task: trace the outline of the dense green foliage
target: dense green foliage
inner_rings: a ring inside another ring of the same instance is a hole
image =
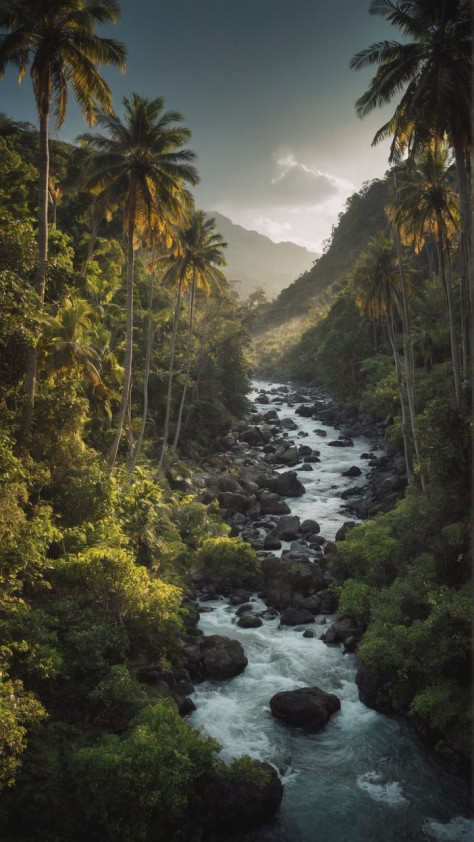
[[[185,816],[200,778],[219,767],[216,744],[188,727],[158,684],[147,678],[151,669],[158,675],[179,665],[180,642],[188,623],[182,597],[202,543],[225,540],[229,559],[236,550],[248,565],[247,547],[226,536],[225,527],[188,493],[190,470],[181,457],[200,456],[246,408],[248,334],[224,282],[208,296],[195,289],[190,333],[188,294],[175,309],[175,291],[163,283],[164,268],[150,259],[146,236],[134,259],[133,357],[130,400],[114,474],[106,471],[106,457],[116,431],[126,336],[125,296],[127,253],[120,206],[109,219],[94,219],[94,203],[81,178],[83,151],[66,144],[51,142],[51,184],[61,186],[50,203],[49,249],[44,308],[35,287],[37,256],[35,217],[38,139],[33,127],[15,124],[3,116],[0,127],[0,166],[5,175],[0,188],[0,294],[2,302],[0,337],[0,581],[0,744],[1,830],[2,839],[128,839],[170,839]],[[176,318],[175,371],[170,418],[173,433],[185,377],[188,389],[182,406],[181,453],[171,448],[159,480],[156,471],[163,437],[169,353],[174,314]],[[25,429],[23,418],[25,372],[32,347],[37,349],[38,374],[31,427]]]
[[[472,417],[472,315],[467,288],[469,225],[469,155],[472,140],[464,106],[468,103],[471,26],[467,2],[449,3],[400,2],[371,4],[371,10],[398,26],[409,43],[383,42],[361,51],[353,60],[354,68],[379,65],[370,87],[357,104],[361,116],[401,94],[393,118],[377,134],[374,142],[391,135],[393,168],[382,182],[377,182],[349,202],[325,254],[312,270],[314,296],[321,294],[316,274],[325,264],[336,266],[330,298],[298,341],[278,355],[266,357],[263,371],[321,384],[340,403],[385,423],[387,446],[404,457],[408,485],[405,497],[396,507],[348,533],[338,547],[348,577],[340,593],[340,610],[367,628],[358,655],[373,679],[377,680],[397,711],[418,713],[432,728],[449,735],[456,747],[465,752],[472,723],[470,701],[472,648],[470,608]],[[269,309],[251,329],[258,335],[272,315]],[[366,218],[356,218],[370,197],[374,204]],[[448,41],[451,58],[447,68],[444,47]],[[302,278],[293,287],[303,289]],[[350,229],[361,235],[356,242]],[[402,152],[410,153],[400,164]]]

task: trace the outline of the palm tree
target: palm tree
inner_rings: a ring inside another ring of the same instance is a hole
[[[363,251],[356,262],[352,275],[352,283],[355,288],[357,305],[362,313],[374,321],[384,320],[394,361],[402,424],[402,433],[406,471],[409,484],[413,484],[413,474],[408,431],[407,414],[398,349],[396,343],[394,322],[399,316],[401,307],[399,286],[397,282],[397,274],[392,240],[381,232],[370,238],[367,248]]]
[[[364,117],[378,107],[385,105],[401,93],[401,98],[393,116],[375,135],[373,144],[393,135],[389,162],[398,162],[405,152],[417,153],[434,137],[447,139],[454,152],[460,192],[461,240],[463,267],[463,301],[466,325],[465,332],[469,337],[472,305],[469,275],[471,240],[470,194],[470,155],[472,148],[471,107],[472,25],[470,0],[371,0],[370,14],[380,15],[399,28],[407,40],[403,43],[388,41],[377,42],[353,56],[351,65],[355,70],[378,64],[378,69],[368,89],[359,99],[356,105],[359,116]]]
[[[189,130],[180,124],[183,118],[177,111],[163,112],[164,105],[162,97],[151,100],[135,94],[123,100],[125,116],[123,123],[116,115],[101,111],[97,114],[97,123],[108,131],[107,135],[85,133],[78,139],[96,152],[88,161],[86,184],[98,194],[100,204],[111,211],[123,208],[123,222],[127,237],[127,272],[126,341],[122,393],[115,437],[109,453],[107,464],[109,471],[113,470],[122,433],[131,387],[132,371],[134,252],[140,239],[151,231],[161,233],[171,246],[173,224],[183,223],[192,207],[192,198],[183,183],[197,184],[198,174],[192,163],[196,157],[191,150],[180,148],[190,136]]]
[[[49,141],[49,121],[52,108],[58,130],[65,121],[70,84],[86,120],[92,125],[95,117],[94,107],[97,102],[110,111],[112,97],[110,89],[99,73],[96,65],[113,64],[124,70],[125,64],[125,48],[120,42],[97,36],[94,29],[97,24],[115,23],[120,15],[117,0],[2,0],[0,7],[0,28],[7,31],[0,35],[0,79],[10,63],[19,70],[19,81],[23,79],[29,65],[39,120],[39,143],[40,157],[38,229],[38,262],[36,285],[42,307],[44,302],[48,249]],[[29,358],[25,382],[27,405],[25,411],[25,429],[30,426],[36,383],[37,353],[35,348]]]
[[[403,242],[414,247],[415,252],[419,253],[429,240],[433,239],[436,247],[439,275],[445,296],[449,329],[456,404],[459,410],[461,406],[461,383],[450,274],[450,257],[449,240],[459,229],[459,201],[457,193],[452,189],[449,151],[446,145],[434,140],[418,155],[411,158],[402,170],[402,178],[398,179],[391,204],[387,210],[391,221],[400,227],[400,234]]]
[[[208,296],[213,284],[218,286],[226,282],[226,277],[218,267],[226,264],[221,250],[227,246],[221,235],[215,232],[215,220],[211,218],[206,219],[204,211],[196,211],[193,215],[189,226],[178,231],[178,235],[180,255],[175,259],[172,255],[168,260],[170,265],[165,274],[163,282],[177,282],[179,300],[183,286],[190,288],[190,297],[186,353],[185,376],[172,448],[177,448],[181,431],[183,413],[189,381],[192,337],[196,288],[202,289]],[[167,413],[165,424],[165,433],[159,465],[162,467],[168,441],[171,389],[173,373],[172,367],[169,374]],[[175,313],[179,318],[179,309]]]

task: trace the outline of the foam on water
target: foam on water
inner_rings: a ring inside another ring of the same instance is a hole
[[[383,775],[375,771],[369,771],[357,777],[357,786],[370,797],[376,801],[383,802],[391,806],[396,807],[407,803],[407,800],[402,793],[400,782],[390,782],[384,781]]]
[[[463,817],[457,817],[446,823],[444,823],[428,818],[423,826],[423,831],[426,837],[433,840],[437,840],[437,842],[469,842],[473,842],[474,838],[474,821]]]
[[[189,716],[190,723],[218,739],[225,760],[244,754],[272,763],[285,783],[285,797],[272,829],[264,828],[239,835],[239,842],[313,842],[317,839],[329,842],[464,842],[472,837],[472,823],[458,816],[466,810],[466,793],[449,774],[443,774],[429,755],[425,755],[413,740],[405,724],[367,709],[359,700],[355,678],[357,663],[354,655],[344,655],[342,647],[327,646],[318,639],[326,627],[316,623],[308,626],[316,635],[311,640],[302,636],[305,627],[279,627],[279,619],[265,620],[259,629],[241,629],[236,623],[235,609],[222,600],[206,603],[207,613],[201,613],[200,628],[205,635],[220,634],[241,641],[249,662],[243,674],[223,682],[207,681],[197,686],[193,698],[198,709]],[[342,510],[341,490],[362,483],[369,466],[359,455],[371,445],[364,439],[354,439],[354,448],[332,448],[326,443],[340,434],[329,427],[326,440],[314,434],[318,422],[294,416],[299,429],[310,433],[299,441],[291,431],[289,437],[321,451],[321,462],[313,465],[314,471],[299,473],[307,492],[300,498],[286,500],[294,514],[319,521],[323,537],[331,540],[348,515]],[[268,702],[275,693],[304,686],[315,686],[339,696],[342,709],[332,717],[324,730],[313,735],[287,726],[272,717]],[[341,477],[341,472],[353,464],[359,464],[364,475],[353,479]],[[258,409],[279,409],[281,417],[294,415],[294,408],[270,404]],[[254,612],[264,612],[266,605],[256,597],[252,598]],[[258,383],[268,389],[270,384]]]

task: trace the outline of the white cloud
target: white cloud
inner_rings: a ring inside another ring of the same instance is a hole
[[[264,234],[276,242],[288,239],[288,233],[293,231],[290,223],[285,221],[283,222],[278,221],[267,216],[257,216],[252,219],[252,223],[251,227],[260,233]]]
[[[353,194],[356,188],[351,181],[320,170],[311,163],[299,160],[291,149],[275,155],[273,166],[269,167],[266,175],[255,181],[253,191],[243,190],[238,198],[228,199],[221,198],[213,203],[211,209],[219,211],[236,223],[267,236],[275,242],[290,241],[305,247],[311,251],[322,252],[322,242],[328,238],[347,197]]]
[[[274,203],[285,206],[306,207],[317,207],[326,203],[329,199],[343,195],[347,195],[354,190],[353,184],[348,181],[324,172],[303,162],[298,161],[292,153],[288,153],[286,156],[277,160],[278,173],[271,181],[270,196]]]

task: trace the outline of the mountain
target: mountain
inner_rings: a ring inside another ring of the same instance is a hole
[[[384,210],[389,200],[390,180],[388,176],[382,180],[376,179],[365,184],[361,191],[352,195],[347,201],[344,211],[339,215],[338,224],[334,227],[330,244],[328,249],[313,266],[284,289],[265,311],[255,327],[260,332],[305,316],[312,305],[325,305],[333,298],[334,294],[344,286],[347,280],[347,274],[356,259],[371,237],[381,230],[387,230],[388,221]]]
[[[225,272],[229,280],[237,282],[235,288],[240,299],[245,299],[258,288],[262,288],[268,299],[273,299],[300,275],[308,270],[319,255],[291,242],[275,243],[267,237],[234,223],[222,214],[213,211],[205,213],[216,220],[216,229],[229,245],[225,251],[227,263]]]

